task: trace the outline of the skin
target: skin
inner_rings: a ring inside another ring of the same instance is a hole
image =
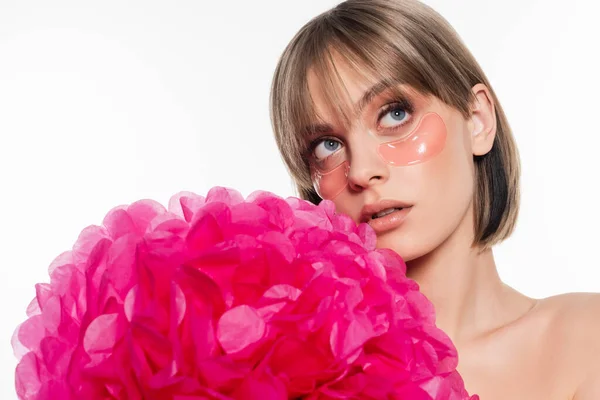
[[[433,96],[425,96],[405,86],[414,105],[414,113],[401,121],[393,119],[389,113],[378,121],[378,112],[390,101],[379,95],[346,127],[340,123],[334,111],[327,109],[317,78],[310,70],[307,83],[321,123],[331,124],[334,131],[322,137],[339,141],[338,149],[329,151],[318,143],[316,151],[319,158],[343,149],[349,162],[348,185],[333,200],[338,211],[348,214],[358,223],[362,206],[384,199],[400,200],[413,206],[405,222],[395,229],[378,235],[378,246],[395,250],[407,261],[408,275],[419,283],[423,292],[435,306],[438,326],[450,336],[459,351],[459,370],[470,393],[476,393],[486,400],[504,399],[548,400],[557,399],[600,400],[600,294],[569,294],[543,299],[532,299],[503,284],[498,274],[492,250],[482,250],[471,246],[474,237],[473,210],[474,170],[473,155],[483,155],[490,151],[496,132],[494,106],[488,89],[482,83],[471,88],[477,99],[468,118]],[[376,151],[376,144],[409,132],[426,111],[438,113],[447,126],[447,139],[443,151],[427,162],[407,167],[394,167],[384,162]],[[354,70],[337,57],[336,64],[349,97],[349,104],[356,104],[370,85],[361,73]],[[404,125],[392,134],[386,129],[400,124]]]

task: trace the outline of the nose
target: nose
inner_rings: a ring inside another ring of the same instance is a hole
[[[362,191],[374,185],[380,184],[386,181],[389,176],[389,166],[381,158],[377,151],[377,140],[364,131],[353,136],[358,137],[350,145],[350,166],[348,174],[348,185],[352,190],[357,192]]]

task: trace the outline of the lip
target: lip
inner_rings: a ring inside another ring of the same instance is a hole
[[[373,229],[378,235],[396,228],[402,224],[411,210],[413,208],[409,206],[393,212],[383,217],[372,219],[367,222]]]
[[[382,200],[377,202],[365,205],[361,211],[360,218],[360,222],[368,222],[372,220],[371,217],[375,214],[389,208],[408,208],[412,206],[412,205],[395,200]]]
[[[377,234],[378,234],[397,228],[404,221],[412,208],[412,205],[395,200],[381,200],[381,201],[363,206],[361,213],[360,222],[365,222],[369,224]],[[389,208],[402,208],[401,210],[395,211],[383,217],[372,219],[372,215]]]

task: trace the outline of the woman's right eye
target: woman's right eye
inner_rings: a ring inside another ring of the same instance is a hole
[[[313,151],[313,155],[318,162],[326,158],[340,149],[342,144],[338,141],[333,139],[323,139],[316,144]]]

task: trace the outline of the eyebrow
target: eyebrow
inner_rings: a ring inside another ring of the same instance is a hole
[[[391,81],[386,79],[378,82],[365,91],[362,96],[360,100],[355,104],[355,108],[358,114],[362,113],[365,107],[378,95],[383,92],[392,85]],[[334,130],[333,126],[329,124],[317,123],[306,126],[303,131],[308,135],[325,134],[333,132]]]

